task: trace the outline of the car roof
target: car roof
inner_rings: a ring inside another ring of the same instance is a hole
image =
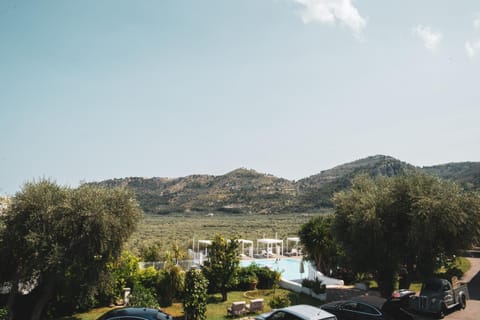
[[[107,317],[129,316],[139,316],[148,317],[154,319],[160,319],[162,318],[158,316],[164,316],[163,318],[167,319],[168,315],[156,309],[150,308],[138,308],[129,307],[125,308],[120,308],[112,310],[103,315],[100,319],[109,318]]]
[[[386,299],[375,296],[360,296],[350,299],[353,301],[360,302],[364,303],[369,304],[378,308],[380,310],[386,301]]]
[[[319,319],[334,318],[336,317],[332,314],[326,311],[316,307],[308,305],[295,305],[293,306],[288,307],[278,310],[283,310],[302,318],[315,319]]]

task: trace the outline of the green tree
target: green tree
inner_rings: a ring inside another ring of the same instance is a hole
[[[35,296],[33,306],[16,304],[21,311],[30,310],[30,319],[40,319],[48,303],[68,303],[73,308],[87,307],[82,303],[92,303],[92,299],[84,297],[94,297],[98,292],[98,281],[107,269],[107,264],[117,258],[121,251],[122,246],[134,229],[141,212],[132,194],[124,189],[106,189],[84,185],[76,189],[62,187],[48,180],[42,180],[38,182],[26,183],[21,191],[15,195],[5,217],[5,230],[2,235],[1,255],[10,257],[2,272],[0,281],[9,281],[12,285],[8,304],[10,308],[14,305],[20,283],[32,280],[34,289],[29,294]]]
[[[132,289],[136,284],[139,280],[140,271],[139,270],[139,258],[134,255],[128,251],[123,251],[120,256],[115,261],[107,263],[107,270],[109,274],[112,278],[113,285],[112,286],[112,290],[108,293],[110,297],[110,300],[117,300],[121,298],[123,299],[123,289],[128,288]]]
[[[220,235],[216,235],[210,247],[208,260],[204,264],[202,270],[209,281],[211,288],[216,292],[220,292],[222,295],[222,301],[226,301],[228,292],[229,289],[237,283],[237,273],[239,265],[239,245],[237,240],[235,239],[228,241]]]
[[[151,262],[157,261],[161,261],[161,243],[157,241],[156,242],[146,245],[142,245],[139,250],[140,252],[140,256],[142,259],[142,261]]]
[[[306,253],[306,259],[314,262],[318,270],[327,275],[329,270],[334,268],[339,256],[341,254],[339,246],[333,236],[332,227],[333,219],[333,215],[321,215],[313,218],[301,226],[299,233],[300,240]]]
[[[352,264],[354,271],[373,273],[383,296],[389,296],[393,290],[397,272],[402,265],[407,265],[412,272],[415,264],[418,268],[418,272],[424,277],[431,275],[435,269],[434,260],[440,255],[450,255],[470,246],[480,233],[479,210],[479,195],[464,192],[456,185],[431,176],[419,174],[373,179],[366,176],[359,176],[354,179],[350,190],[338,193],[334,196],[335,210],[334,230],[336,237],[343,247]]]
[[[185,284],[185,289],[183,305],[184,307],[184,311],[186,315],[186,319],[197,320],[206,320],[208,281],[200,270],[191,269],[186,273]]]

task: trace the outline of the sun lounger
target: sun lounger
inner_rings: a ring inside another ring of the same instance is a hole
[[[233,302],[231,306],[227,308],[227,311],[228,315],[236,316],[241,315],[243,315],[247,313],[247,310],[245,301],[240,301],[236,302]]]
[[[261,253],[263,257],[268,258],[275,257],[275,256],[271,251],[270,249],[268,252],[266,250],[262,250]]]
[[[249,313],[255,313],[261,311],[263,311],[263,305],[264,299],[255,299],[250,301],[250,304],[247,304],[246,307]]]

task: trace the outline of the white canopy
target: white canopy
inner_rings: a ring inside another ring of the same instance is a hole
[[[200,252],[200,246],[201,244],[203,248],[204,246],[204,254],[205,256],[208,255],[208,251],[207,247],[211,245],[212,243],[212,241],[210,240],[198,240],[197,245],[197,252]]]
[[[241,254],[244,254],[245,246],[246,244],[249,248],[249,251],[248,256],[253,257],[253,241],[251,240],[242,239],[238,239],[238,241],[241,245]]]
[[[264,248],[266,245],[267,251],[266,249],[267,255],[273,254],[273,250],[272,250],[275,246],[276,250],[275,253],[279,255],[281,255],[283,251],[283,240],[277,239],[273,239],[263,238],[261,239],[257,239],[257,255],[259,252],[259,245],[262,244]],[[280,243],[280,247],[278,246]]]
[[[289,252],[289,242],[293,242],[295,244],[292,247],[292,249],[295,249],[297,256],[298,254],[298,243],[300,242],[300,238],[298,237],[287,237],[286,246],[286,251]],[[293,255],[293,252],[292,253]]]

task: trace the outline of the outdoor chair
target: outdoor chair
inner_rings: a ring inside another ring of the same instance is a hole
[[[227,308],[227,311],[228,315],[236,316],[243,315],[247,313],[246,305],[245,301],[239,301],[237,302],[233,302],[231,306]]]
[[[246,307],[249,313],[255,313],[261,311],[263,311],[263,307],[264,299],[255,299],[250,301],[250,304],[247,304]]]
[[[297,256],[299,255],[297,249],[293,248],[292,248],[290,252],[287,252],[283,255],[288,256]]]
[[[265,251],[267,250],[262,250],[261,252],[263,257],[268,258],[274,257],[275,255],[270,251],[272,250]]]

